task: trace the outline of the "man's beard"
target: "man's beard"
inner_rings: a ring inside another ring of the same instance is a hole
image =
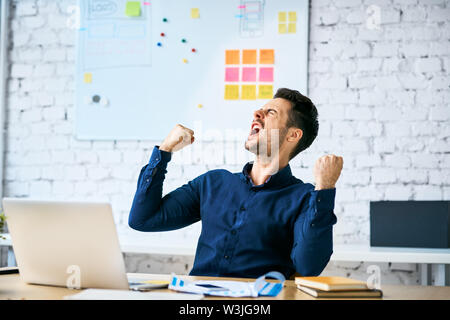
[[[279,154],[279,150],[287,134],[287,128],[283,128],[281,129],[270,129],[270,138],[269,140],[268,130],[263,130],[259,133],[257,138],[255,140],[257,141],[249,141],[248,138],[245,144],[245,149],[253,153],[258,157],[266,161],[270,161],[271,159]]]

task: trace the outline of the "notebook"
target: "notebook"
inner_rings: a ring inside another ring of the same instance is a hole
[[[376,289],[360,290],[338,291],[325,291],[312,288],[305,287],[297,284],[297,288],[306,293],[314,297],[319,298],[382,298],[382,291]]]
[[[331,276],[329,277],[322,276],[318,277],[295,277],[295,284],[324,291],[335,291],[358,290],[369,290],[365,282],[348,278],[340,277],[335,277]]]

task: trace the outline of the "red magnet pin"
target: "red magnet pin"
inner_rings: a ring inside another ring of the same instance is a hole
[[[165,36],[165,33],[161,33],[160,36],[163,37]]]
[[[190,50],[195,53],[197,51],[195,50],[197,49],[193,48]]]

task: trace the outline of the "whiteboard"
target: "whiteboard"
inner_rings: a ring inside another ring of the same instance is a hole
[[[307,94],[308,17],[309,4],[307,0],[162,0],[138,1],[139,13],[129,11],[129,0],[80,0],[80,24],[77,33],[76,94],[76,138],[81,139],[118,140],[162,140],[176,123],[180,123],[190,128],[201,127],[204,132],[216,132],[225,140],[234,135],[229,132],[248,132],[253,113],[268,101],[267,96],[259,97],[259,85],[273,85],[273,93],[280,87],[288,87]],[[259,76],[260,68],[266,66],[260,63],[261,50],[273,49],[274,61],[269,67],[273,67],[273,78],[261,83]],[[225,85],[237,85],[241,91],[238,99],[229,101],[225,95]],[[226,50],[239,50],[240,60],[238,65],[226,65]],[[243,50],[257,50],[257,62],[244,65],[242,60]],[[242,94],[242,85],[255,86],[257,96],[244,101]],[[227,67],[239,68],[239,80],[230,82],[225,76]],[[257,69],[256,79],[248,78],[243,82],[243,67]],[[293,11],[292,21],[283,22],[283,11],[289,19]]]

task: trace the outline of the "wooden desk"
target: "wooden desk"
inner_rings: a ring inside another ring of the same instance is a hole
[[[13,299],[58,300],[67,295],[71,295],[79,292],[79,290],[71,290],[66,288],[25,284],[20,279],[19,274],[13,274],[9,275],[0,275],[0,300]],[[382,287],[384,295],[383,299],[390,300],[427,300],[429,299],[450,300],[450,287],[422,286],[409,286],[387,285]],[[276,297],[261,297],[252,299],[264,300],[268,299],[285,300],[310,300],[314,298],[298,290],[293,281],[285,281],[285,286],[280,294]],[[131,278],[169,280],[171,275],[143,274],[127,274]],[[204,279],[222,279],[248,281],[254,281],[253,279],[231,278],[194,277],[186,276],[187,279],[197,280]],[[218,297],[206,297],[206,299],[226,299]],[[167,289],[157,289],[166,292],[172,292]],[[236,298],[227,298],[230,299],[238,299]]]
[[[434,285],[441,286],[450,286],[450,249],[410,248],[393,248],[372,247],[365,245],[334,245],[332,254],[330,261],[356,262],[409,263],[419,264],[421,285],[427,286],[432,284],[432,278],[434,278]],[[159,254],[182,255],[195,257],[196,243],[179,243],[162,246],[160,244],[156,246],[149,245],[155,242],[152,233],[138,233],[129,230],[125,232],[119,230],[119,238],[122,251],[126,253],[132,253],[158,255]],[[6,239],[0,239],[0,246],[8,246],[10,250],[8,256],[8,266],[12,266],[16,265],[12,248],[12,243],[9,234],[0,234],[0,236],[4,236]]]

